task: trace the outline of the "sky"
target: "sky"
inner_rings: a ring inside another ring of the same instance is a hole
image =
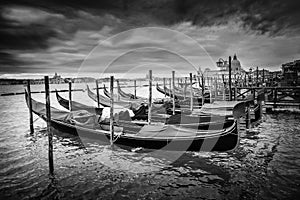
[[[42,77],[44,75],[50,75],[56,72],[65,77],[86,76],[98,77],[104,74],[113,74],[117,76],[134,78],[145,74],[151,68],[154,75],[169,75],[173,69],[180,74],[193,72],[197,69],[217,69],[216,62],[221,58],[225,59],[236,54],[243,68],[257,67],[272,70],[279,70],[283,64],[300,58],[300,0],[171,0],[103,0],[99,1],[81,0],[54,0],[50,1],[34,0],[21,0],[17,1],[0,1],[0,78]]]

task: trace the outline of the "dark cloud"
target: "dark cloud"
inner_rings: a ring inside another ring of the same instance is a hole
[[[193,25],[201,27],[207,26],[224,25],[233,20],[240,25],[240,28],[259,35],[267,35],[271,36],[286,35],[297,35],[300,31],[299,23],[300,15],[300,0],[228,0],[224,1],[220,0],[101,0],[97,1],[79,0],[54,0],[50,1],[36,0],[18,0],[16,1],[2,1],[0,11],[0,36],[1,40],[0,47],[0,63],[10,65],[17,65],[26,64],[27,61],[18,60],[16,55],[11,52],[32,50],[41,51],[45,50],[53,45],[51,39],[64,41],[71,40],[79,30],[92,30],[96,31],[101,30],[104,26],[108,26],[112,27],[112,33],[114,33],[137,27],[154,25],[161,26],[173,25],[181,22],[190,21]],[[22,19],[22,12],[11,13],[11,8],[27,9]]]

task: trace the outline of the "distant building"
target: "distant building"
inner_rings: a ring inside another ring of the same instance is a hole
[[[79,77],[77,78],[73,78],[72,82],[77,83],[82,83],[95,82],[96,79],[95,78],[87,77]]]
[[[300,84],[300,60],[295,60],[295,61],[283,64],[282,65],[282,76],[281,85],[284,86],[299,86]]]
[[[230,78],[229,77],[229,63],[227,60],[219,59],[219,61],[217,63],[219,70],[211,70],[208,68],[205,69],[204,73],[206,77],[223,77],[226,79]],[[245,73],[245,69],[244,71],[243,69],[240,62],[237,57],[235,53],[231,62],[231,70],[232,78],[236,78],[234,77],[240,76]]]
[[[51,77],[50,79],[50,83],[53,84],[58,84],[65,83],[65,80],[59,75],[57,75],[56,71],[55,74],[52,79]]]
[[[241,66],[240,62],[237,58],[236,54],[235,53],[232,62],[231,60],[231,65],[232,73],[235,74],[239,73],[244,72],[244,71]],[[228,66],[228,70],[229,72],[229,68]]]

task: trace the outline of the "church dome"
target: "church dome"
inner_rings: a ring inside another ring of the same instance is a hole
[[[237,58],[236,54],[235,53],[232,61],[231,64],[232,71],[236,71],[236,72],[241,70],[241,66],[240,62]]]

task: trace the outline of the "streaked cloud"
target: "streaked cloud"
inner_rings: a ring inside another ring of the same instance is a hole
[[[180,56],[182,56],[195,66],[215,68],[215,61],[220,57],[225,58],[236,53],[244,67],[259,66],[278,70],[281,64],[299,58],[300,52],[299,48],[300,44],[299,36],[300,30],[299,15],[300,2],[296,0],[256,0],[230,0],[226,1],[206,0],[202,1],[192,0],[134,0],[130,1],[122,0],[105,0],[93,2],[80,0],[73,2],[66,0],[47,2],[38,0],[34,1],[25,0],[2,4],[0,11],[0,36],[2,40],[0,47],[0,74],[16,73],[52,73],[56,71],[61,73],[82,71],[83,63],[87,74],[106,66],[115,59],[121,61],[113,69],[117,72],[132,71],[133,68],[137,70],[136,66],[143,66],[152,64],[155,69],[158,65],[171,66],[176,70],[188,67]],[[160,27],[166,31],[158,31],[150,28],[148,32],[143,29],[133,29],[141,27]],[[147,52],[148,47],[154,48]],[[178,58],[174,58],[176,53]]]

